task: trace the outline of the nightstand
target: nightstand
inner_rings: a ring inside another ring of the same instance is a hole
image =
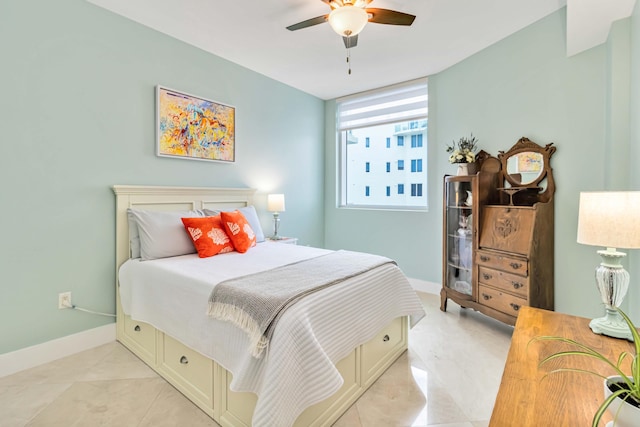
[[[271,237],[267,237],[264,241],[275,243],[280,243],[297,245],[298,239],[299,238],[289,237],[281,237],[278,239],[272,239]]]

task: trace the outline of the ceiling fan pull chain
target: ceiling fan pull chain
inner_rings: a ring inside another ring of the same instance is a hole
[[[348,74],[351,75],[351,69],[350,52],[350,48],[348,48],[347,51],[347,56],[346,61],[348,65]]]

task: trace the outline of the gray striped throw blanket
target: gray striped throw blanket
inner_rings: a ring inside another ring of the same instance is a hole
[[[209,299],[208,315],[219,320],[230,321],[248,334],[251,345],[251,353],[254,358],[261,358],[269,342],[278,319],[287,308],[306,295],[315,292],[382,265],[395,262],[388,258],[370,254],[340,250],[328,254],[286,265],[269,270],[224,281],[216,285]]]

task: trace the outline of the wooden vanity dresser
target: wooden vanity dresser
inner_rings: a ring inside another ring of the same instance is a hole
[[[554,310],[554,209],[553,198],[555,187],[550,159],[556,148],[549,144],[543,147],[523,137],[508,152],[500,152],[497,157],[483,156],[479,173],[468,177],[446,176],[444,182],[443,287],[441,291],[441,310],[446,311],[447,300],[451,299],[463,307],[474,309],[513,326],[522,307],[528,306]]]

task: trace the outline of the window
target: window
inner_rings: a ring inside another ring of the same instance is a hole
[[[413,134],[415,135],[411,135],[411,147],[414,148],[418,148],[423,146],[422,138],[422,134]]]
[[[420,183],[414,183],[412,184],[411,185],[411,196],[414,197],[422,197],[422,184]]]
[[[337,100],[338,166],[338,177],[339,183],[338,206],[343,207],[387,208],[417,210],[427,210],[427,196],[420,187],[419,196],[406,195],[403,187],[416,183],[427,184],[427,172],[422,166],[426,164],[427,154],[426,139],[427,131],[428,95],[426,78],[342,98]],[[385,165],[385,169],[379,168],[371,168],[371,164]],[[372,193],[369,188],[388,189]],[[385,144],[371,144],[371,141],[385,141]],[[412,173],[405,169],[405,162],[407,168],[412,167]],[[398,191],[390,191],[397,185]],[[392,170],[393,162],[397,166]]]

